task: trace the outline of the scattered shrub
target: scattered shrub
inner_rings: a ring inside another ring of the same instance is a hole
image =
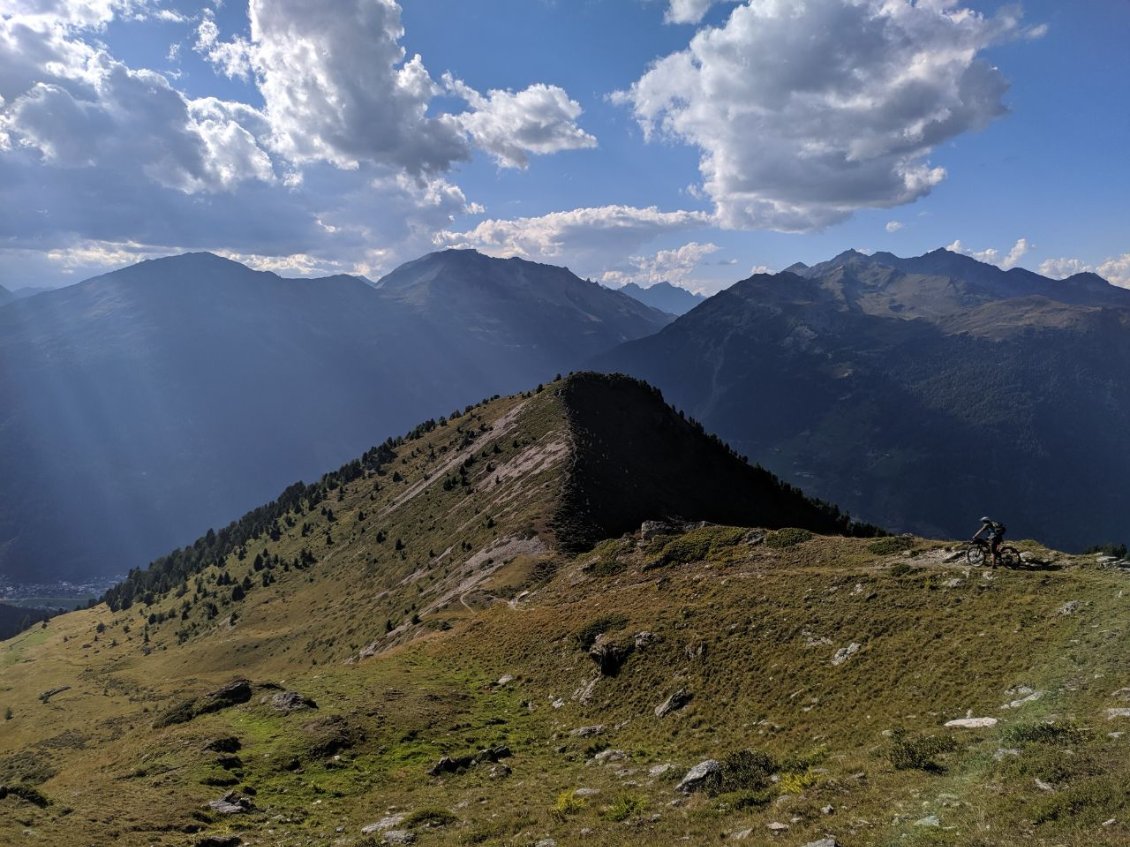
[[[809,787],[817,782],[817,774],[811,770],[804,770],[782,773],[776,786],[777,791],[782,794],[801,794]]]
[[[877,555],[893,555],[909,550],[914,546],[915,542],[912,537],[900,536],[890,536],[874,541],[868,545],[868,550]]]
[[[576,797],[573,791],[565,791],[559,794],[551,810],[552,814],[559,819],[563,819],[568,816],[576,813],[587,807],[587,801],[582,797]]]
[[[1034,823],[1038,825],[1056,822],[1068,823],[1073,827],[1094,827],[1124,811],[1129,804],[1125,788],[1113,776],[1089,780],[1043,797],[1033,803],[1030,813]]]
[[[1031,743],[1052,744],[1058,745],[1076,743],[1085,740],[1087,733],[1084,729],[1072,724],[1058,724],[1047,722],[1039,723],[1019,723],[1007,728],[1002,737],[1005,743],[1012,745],[1022,745]]]
[[[805,529],[791,527],[787,527],[768,533],[764,541],[765,545],[769,547],[781,549],[793,546],[808,541],[813,537],[813,533]]]
[[[771,784],[771,778],[778,769],[776,761],[768,754],[758,751],[743,750],[731,754],[722,760],[720,773],[706,785],[706,790],[713,795],[738,792],[762,790]]]
[[[407,827],[416,827],[420,826],[432,828],[437,828],[449,825],[458,821],[457,816],[445,809],[433,808],[423,808],[409,814],[402,823]]]
[[[620,559],[620,555],[625,551],[625,545],[618,539],[603,542],[595,547],[592,552],[592,557],[584,567],[584,572],[598,576],[610,576],[626,570],[627,564]]]
[[[647,808],[647,799],[636,795],[624,794],[616,798],[611,805],[604,807],[601,811],[601,817],[612,822],[621,822],[642,813]]]
[[[688,563],[705,559],[712,555],[716,555],[742,542],[748,532],[746,528],[718,526],[708,526],[689,531],[672,539],[665,544],[656,558],[647,565],[645,569]]]
[[[892,744],[887,753],[889,759],[895,770],[905,770],[914,769],[937,773],[945,769],[934,760],[937,756],[954,750],[958,746],[952,738],[933,736],[908,736],[901,730],[897,730],[892,737]]]

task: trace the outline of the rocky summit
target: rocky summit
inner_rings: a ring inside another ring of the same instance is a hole
[[[1018,569],[971,567],[961,545],[909,536],[888,536],[782,484],[666,405],[654,388],[626,378],[579,374],[422,423],[309,485],[295,485],[243,518],[134,572],[92,608],[62,615],[0,644],[0,843],[159,845],[541,845],[654,843],[828,845],[1124,845],[1130,837],[1127,580],[1121,560],[1064,554],[1024,540]]]

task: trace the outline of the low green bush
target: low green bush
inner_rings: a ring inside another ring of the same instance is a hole
[[[808,541],[813,537],[813,533],[805,529],[791,527],[787,527],[767,533],[764,542],[766,546],[779,549],[787,548]]]
[[[900,730],[893,733],[891,746],[887,752],[888,759],[896,770],[908,770],[913,769],[939,773],[945,769],[934,759],[942,754],[951,752],[957,748],[957,743],[953,738],[934,736],[909,736]]]

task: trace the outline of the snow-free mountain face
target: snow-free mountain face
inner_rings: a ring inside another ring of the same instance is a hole
[[[664,281],[645,288],[630,282],[619,290],[637,300],[661,311],[674,315],[682,315],[694,308],[706,298],[701,295],[693,293],[687,290]]]
[[[971,534],[981,514],[997,516],[1014,532],[1073,549],[1114,540],[1126,534],[1125,514],[1130,513],[1130,446],[1124,436],[1130,426],[1130,293],[1087,273],[1057,282],[1023,270],[1004,271],[946,251],[910,259],[850,252],[815,267],[796,266],[781,274],[754,276],[721,293],[653,337],[627,344],[598,360],[600,368],[628,372],[660,386],[666,396],[753,459],[809,491],[846,507],[853,515],[892,528],[947,535]]]
[[[16,299],[16,295],[4,287],[0,285],[0,308]]]
[[[124,572],[214,526],[221,526],[297,479],[311,479],[394,433],[482,398],[542,382],[623,341],[652,333],[670,319],[626,297],[582,281],[561,268],[493,259],[465,250],[424,257],[374,285],[361,278],[283,279],[207,253],[153,260],[3,307],[0,318],[0,574],[21,581]]]

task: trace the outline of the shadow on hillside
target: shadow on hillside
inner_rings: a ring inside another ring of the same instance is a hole
[[[1053,562],[1040,561],[1027,561],[1020,565],[1008,569],[1019,571],[1059,571],[1063,570],[1063,566]]]

